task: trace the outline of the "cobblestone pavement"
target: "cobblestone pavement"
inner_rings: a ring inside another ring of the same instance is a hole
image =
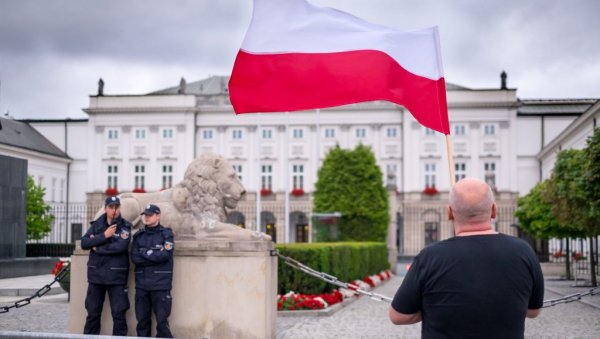
[[[394,326],[388,321],[387,312],[389,304],[372,300],[362,297],[328,317],[277,317],[277,338],[283,339],[304,338],[329,339],[349,338],[420,338],[420,324],[405,326]],[[572,302],[543,309],[539,318],[526,320],[526,338],[543,338],[548,339],[568,338],[595,339],[600,338],[600,295],[584,297],[583,302]],[[32,304],[16,309],[11,309],[8,313],[0,314],[0,331],[17,331],[67,333],[68,324],[68,308],[67,293],[33,299]],[[573,282],[548,278],[546,282],[545,300],[557,298],[569,294],[587,291],[590,287],[572,287]],[[401,282],[402,277],[394,277],[390,281],[377,288],[377,293],[392,297]],[[0,305],[9,305],[22,297],[0,296]]]

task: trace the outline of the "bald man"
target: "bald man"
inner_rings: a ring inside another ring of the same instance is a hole
[[[389,311],[389,319],[397,325],[418,323],[422,321],[422,338],[524,338],[525,317],[534,318],[539,314],[543,301],[543,277],[538,259],[530,246],[523,240],[495,232],[492,225],[497,209],[491,189],[484,181],[466,177],[457,183],[450,192],[448,218],[454,223],[455,237],[427,246],[416,257],[395,296]]]

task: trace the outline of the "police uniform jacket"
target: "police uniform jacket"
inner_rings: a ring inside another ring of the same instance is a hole
[[[135,274],[136,288],[147,290],[170,290],[172,286],[173,258],[174,238],[172,230],[159,224],[154,227],[146,227],[134,234],[131,255],[132,260],[135,265]]]
[[[128,280],[129,262],[128,248],[130,243],[131,225],[128,221],[120,217],[113,219],[112,224],[116,224],[117,228],[113,236],[107,239],[103,234],[108,227],[106,213],[96,220],[91,222],[91,226],[81,240],[81,247],[85,250],[91,250],[88,262],[88,283],[112,285],[126,285]]]

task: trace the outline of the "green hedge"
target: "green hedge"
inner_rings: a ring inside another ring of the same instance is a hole
[[[372,242],[337,242],[335,243],[288,244],[277,244],[276,248],[282,255],[290,257],[318,271],[332,275],[345,282],[363,278],[389,268],[386,243]],[[289,266],[281,259],[278,265],[278,294],[284,294],[291,290],[299,293],[314,294],[329,292],[337,287]]]

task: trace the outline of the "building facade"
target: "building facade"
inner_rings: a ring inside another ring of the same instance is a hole
[[[90,119],[70,123],[30,121],[29,123],[59,145],[64,141],[64,149],[73,159],[70,196],[74,202],[100,201],[107,190],[126,191],[154,191],[170,187],[181,180],[187,164],[195,157],[207,152],[219,153],[229,159],[249,193],[229,217],[230,222],[269,233],[279,242],[302,242],[311,240],[312,194],[320,165],[331,147],[353,148],[360,144],[371,146],[384,177],[384,182],[396,192],[395,211],[390,211],[397,233],[397,245],[403,255],[414,255],[426,244],[452,236],[452,228],[446,220],[445,204],[451,183],[445,135],[423,128],[404,107],[380,101],[310,111],[235,115],[230,103],[227,89],[228,77],[215,76],[188,84],[183,81],[177,86],[142,95],[92,95],[85,111]],[[520,100],[516,90],[500,86],[496,89],[473,89],[447,84],[454,175],[457,180],[467,176],[482,178],[494,188],[501,211],[495,225],[500,232],[516,235],[513,213],[518,195],[527,193],[542,176],[539,152],[593,104],[595,100]]]

